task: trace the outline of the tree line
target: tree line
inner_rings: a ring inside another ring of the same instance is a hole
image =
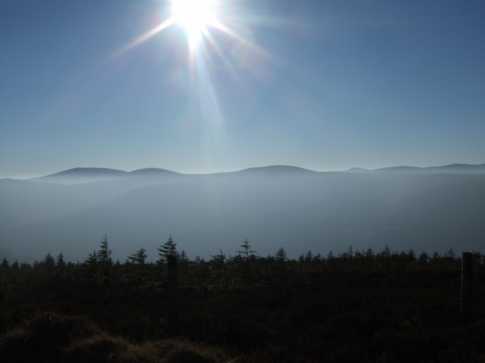
[[[412,249],[405,251],[392,251],[387,244],[383,249],[376,251],[371,248],[356,250],[350,245],[346,252],[336,253],[330,250],[326,256],[309,250],[295,258],[290,258],[284,248],[277,249],[275,253],[260,257],[253,248],[252,243],[246,238],[242,243],[234,256],[227,255],[221,250],[207,259],[196,257],[191,261],[184,250],[178,251],[176,243],[170,235],[167,241],[161,242],[157,250],[157,257],[154,264],[164,265],[172,261],[198,263],[210,263],[216,265],[220,265],[234,263],[264,261],[268,262],[311,263],[325,263],[338,260],[355,262],[388,259],[399,261],[415,262],[420,264],[437,263],[441,261],[455,261],[459,258],[452,247],[443,253],[436,252],[430,253],[423,251],[418,254]],[[91,266],[118,265],[122,264],[119,260],[113,261],[107,234],[101,240],[97,250],[92,251],[84,261],[75,263],[69,262],[70,266],[78,264]],[[0,263],[1,268],[11,268],[16,269],[21,267],[42,265],[49,267],[65,267],[67,263],[62,252],[55,256],[49,253],[41,261],[35,261],[31,264],[19,262],[15,259],[12,263],[4,257]],[[146,248],[139,248],[127,257],[124,263],[131,265],[143,265],[150,264]]]

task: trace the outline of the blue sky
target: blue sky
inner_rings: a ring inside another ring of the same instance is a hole
[[[201,45],[194,61],[190,63],[184,33],[179,27],[170,28],[137,47],[119,53],[131,40],[160,23],[165,18],[166,2],[151,0],[2,0],[0,6],[0,177],[38,175],[78,166],[101,166],[128,169],[160,167],[189,172],[206,172],[272,164],[291,164],[322,170],[346,169],[352,167],[380,167],[405,164],[424,165],[464,162],[485,163],[485,46],[485,5],[484,1],[378,0],[228,0],[224,2],[226,24],[264,51],[259,52],[221,33],[210,31],[220,51],[219,56],[206,44]]]

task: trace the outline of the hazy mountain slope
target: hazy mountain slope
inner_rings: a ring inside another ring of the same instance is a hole
[[[144,246],[154,257],[157,244],[171,233],[182,247],[191,255],[209,256],[220,248],[228,252],[236,251],[241,240],[247,238],[253,241],[258,252],[265,254],[283,246],[293,255],[309,249],[326,254],[330,249],[342,251],[352,244],[354,248],[381,247],[387,244],[394,248],[436,249],[443,250],[452,247],[456,249],[484,247],[485,233],[482,221],[485,211],[485,175],[431,175],[335,173],[331,174],[306,174],[296,178],[215,176],[195,176],[166,180],[162,183],[112,181],[70,186],[72,194],[53,192],[59,204],[50,219],[29,224],[28,228],[8,228],[1,234],[0,246],[8,247],[13,254],[25,257],[37,257],[49,251],[55,253],[61,250],[70,257],[85,257],[106,231],[110,236],[115,256],[123,258],[134,249]],[[42,211],[42,204],[49,211],[50,200],[40,199],[33,194],[32,199],[39,203],[38,211]],[[62,203],[76,204],[67,210],[61,208]],[[82,203],[73,199],[73,195],[82,195]],[[92,200],[88,206],[85,200]]]
[[[85,167],[74,168],[37,178],[31,180],[53,183],[69,185],[113,180],[118,179],[136,178],[145,183],[150,178],[152,182],[158,179],[162,181],[168,178],[176,178],[184,176],[196,177],[207,176],[231,176],[287,178],[313,175],[320,172],[290,165],[270,165],[261,167],[254,167],[231,172],[224,172],[213,174],[207,174],[203,175],[178,173],[170,170],[158,168],[146,168],[129,171],[107,168]],[[383,173],[406,174],[481,174],[485,175],[485,164],[450,164],[448,165],[426,167],[404,166],[397,166],[375,169],[352,168],[347,171],[349,173]],[[332,174],[336,172],[321,172],[327,174]]]
[[[130,172],[129,173],[130,175],[135,176],[145,176],[143,177],[149,176],[147,177],[156,176],[158,177],[163,176],[169,176],[180,175],[180,174],[170,170],[158,168],[145,168],[141,169],[137,169]]]
[[[460,175],[469,174],[485,174],[485,164],[451,164],[447,165],[426,167],[404,166],[396,166],[384,168],[376,169],[372,171],[376,172],[388,172],[414,174],[462,174]]]
[[[103,180],[108,180],[126,176],[127,172],[122,170],[106,168],[83,167],[79,167],[66,170],[39,178],[37,179],[40,181],[64,184],[73,184],[91,182]]]

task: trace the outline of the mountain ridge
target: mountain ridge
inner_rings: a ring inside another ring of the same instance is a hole
[[[233,171],[228,171],[200,174],[179,172],[168,169],[152,167],[142,168],[129,171],[120,169],[101,167],[77,167],[68,169],[42,176],[29,179],[39,181],[68,183],[79,182],[87,182],[128,177],[132,176],[145,177],[186,176],[238,175],[294,176],[303,175],[315,175],[325,173],[329,173],[329,171],[320,171],[293,165],[274,164],[270,165],[251,167]],[[366,168],[356,167],[345,170],[335,171],[331,173],[353,173],[357,174],[388,173],[416,173],[420,174],[431,173],[456,173],[485,174],[485,164],[452,163],[443,165],[422,167],[409,165],[401,165],[370,169]],[[17,180],[14,178],[6,178],[4,179]]]

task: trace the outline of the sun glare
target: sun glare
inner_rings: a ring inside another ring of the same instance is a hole
[[[188,45],[190,62],[201,59],[205,56],[215,55],[220,56],[229,68],[233,68],[230,59],[233,53],[225,54],[216,41],[213,35],[217,33],[224,34],[226,38],[238,44],[240,49],[244,48],[248,51],[254,52],[258,59],[267,58],[267,53],[260,47],[256,45],[239,33],[242,29],[240,20],[244,18],[244,14],[240,9],[235,14],[234,9],[229,0],[164,0],[165,6],[161,10],[162,20],[158,25],[133,39],[124,47],[114,54],[120,55],[148,41],[166,29],[176,26],[182,30],[187,40]],[[239,18],[239,22],[235,25],[236,18],[236,14]],[[208,47],[200,47],[204,42]],[[239,29],[233,26],[238,25]]]
[[[189,46],[192,48],[196,48],[200,43],[204,34],[206,33],[209,27],[216,26],[218,22],[217,17],[217,0],[171,0],[171,15],[174,23],[180,26],[185,32],[188,38]]]

